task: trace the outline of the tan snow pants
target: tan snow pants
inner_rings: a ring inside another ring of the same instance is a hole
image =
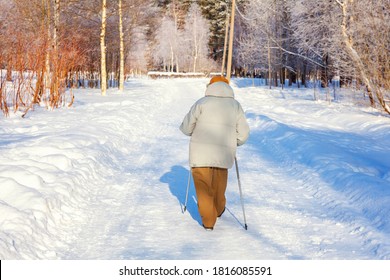
[[[228,171],[227,169],[211,167],[197,167],[192,169],[192,173],[194,181],[198,203],[198,208],[200,215],[202,219],[203,226],[209,228],[213,228],[216,222],[217,217],[221,215],[224,211],[226,202],[225,193],[227,185]]]

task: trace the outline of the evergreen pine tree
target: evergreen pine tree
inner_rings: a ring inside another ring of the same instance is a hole
[[[158,7],[162,7],[166,8],[167,6],[171,1],[172,0],[155,0],[156,3]]]
[[[230,8],[231,4],[231,0],[200,0],[199,4],[206,19],[208,19],[210,24],[210,31],[209,50],[211,57],[215,60],[221,60],[223,53],[224,41],[226,24],[226,19],[227,13]]]

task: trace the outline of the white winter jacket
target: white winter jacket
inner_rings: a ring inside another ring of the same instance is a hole
[[[224,82],[217,82],[208,86],[204,97],[200,99],[193,105],[181,124],[180,129],[185,135],[191,136],[190,145],[190,156],[189,158],[191,167],[208,167],[231,168],[233,165],[236,152],[236,147],[245,143],[249,135],[249,127],[242,108],[239,102],[234,99],[234,94],[232,88]]]

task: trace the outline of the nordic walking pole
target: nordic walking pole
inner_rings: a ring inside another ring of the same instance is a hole
[[[185,212],[187,208],[187,204],[189,191],[190,184],[191,174],[191,168],[189,169],[188,180],[186,192],[186,195],[184,209],[183,213]]]
[[[243,214],[244,220],[244,227],[246,231],[248,227],[247,225],[245,211],[244,207],[242,191],[240,178],[239,173],[238,165],[237,163],[237,159],[235,156],[235,162],[237,178],[238,182],[240,197],[240,199],[242,207]]]

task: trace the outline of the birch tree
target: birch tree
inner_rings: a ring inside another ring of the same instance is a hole
[[[50,46],[52,45],[50,41],[51,33],[51,11],[50,0],[43,0],[42,3],[42,7],[41,5],[43,15],[42,24],[42,28],[44,31],[46,44],[45,45],[46,50],[45,55],[46,53],[45,62],[45,70],[43,73],[43,77],[44,93],[47,98],[48,96],[48,92],[50,89]]]
[[[154,59],[157,64],[162,63],[163,67],[166,71],[173,72],[174,70],[176,53],[178,49],[178,40],[177,35],[179,33],[176,27],[175,21],[170,17],[164,17],[159,28],[158,28],[156,36],[156,42],[157,42],[154,53]]]
[[[203,17],[200,8],[197,3],[193,3],[190,8],[187,16],[184,31],[185,36],[184,40],[188,42],[189,49],[191,56],[192,66],[190,71],[195,72],[203,66],[207,60],[208,50],[207,46],[209,38],[209,28],[207,20]]]
[[[101,59],[101,93],[104,97],[106,95],[107,87],[107,82],[106,61],[106,49],[105,38],[106,34],[107,14],[107,2],[106,0],[102,0],[101,13],[101,28],[100,39]]]
[[[119,25],[119,29],[120,49],[120,68],[119,73],[120,71],[119,86],[119,90],[122,91],[123,91],[124,87],[124,81],[125,61],[124,38],[123,27],[123,23],[122,4],[122,0],[118,0],[118,7]]]

